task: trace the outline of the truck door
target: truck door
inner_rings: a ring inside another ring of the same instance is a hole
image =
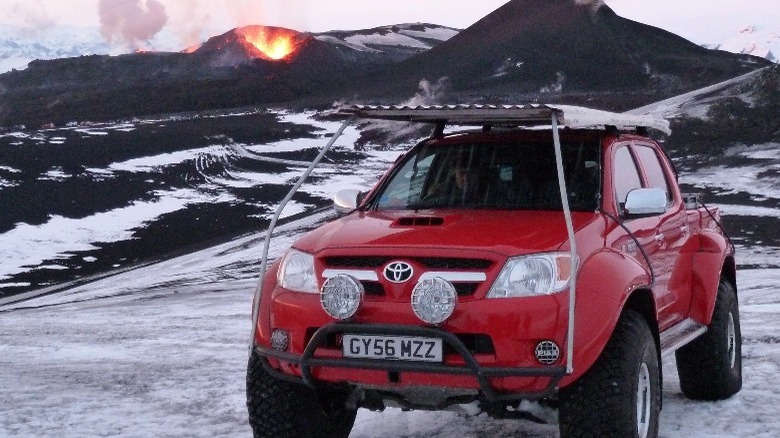
[[[659,217],[659,221],[655,236],[660,246],[657,253],[658,260],[653,265],[655,270],[659,311],[659,324],[662,329],[683,319],[688,310],[690,302],[690,292],[683,287],[684,283],[677,282],[677,288],[672,280],[673,269],[676,265],[681,248],[689,236],[686,212],[679,192],[671,188],[676,186],[669,166],[663,166],[667,159],[661,157],[657,148],[649,144],[635,143],[634,150],[643,170],[645,187],[660,188],[667,193],[667,212]]]
[[[608,230],[607,245],[624,254],[635,259],[641,265],[647,267],[647,262],[641,250],[637,246],[637,242],[641,245],[651,262],[654,270],[656,270],[658,255],[661,245],[656,236],[660,217],[654,216],[637,218],[622,218],[626,227],[635,237],[636,241],[627,234],[624,229],[617,224],[612,224]],[[615,207],[619,215],[623,216],[623,210],[628,193],[634,189],[643,187],[643,180],[640,168],[629,143],[617,144],[607,164],[611,162],[612,186],[614,193],[604,193],[605,200],[614,200]],[[660,297],[656,296],[656,300]]]

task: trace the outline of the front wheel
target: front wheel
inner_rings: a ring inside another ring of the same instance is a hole
[[[318,392],[308,386],[275,378],[263,366],[259,357],[254,352],[248,362],[246,386],[249,421],[255,438],[347,438],[353,426],[357,410],[348,408],[345,404],[348,395],[345,391],[325,390]]]
[[[601,437],[657,438],[661,398],[660,369],[656,344],[652,333],[642,315],[627,309],[621,317],[610,339],[601,355],[591,369],[570,386],[561,389],[559,411],[560,434],[562,438]]]
[[[706,333],[676,352],[676,359],[681,389],[686,397],[699,400],[721,400],[730,397],[739,391],[742,385],[742,370],[741,335],[738,304],[735,290],[729,281],[722,279],[719,286],[712,320]]]

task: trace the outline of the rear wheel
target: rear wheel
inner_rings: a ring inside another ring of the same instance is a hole
[[[713,317],[706,333],[676,352],[676,359],[681,389],[688,398],[702,400],[720,400],[728,398],[738,392],[742,385],[742,373],[741,335],[738,304],[736,293],[730,282],[722,278],[719,287]]]
[[[560,391],[559,420],[561,438],[605,436],[614,437],[657,438],[661,396],[659,363],[656,344],[652,333],[643,317],[634,311],[627,310],[621,317],[610,340],[598,360],[578,381]]]
[[[354,423],[357,410],[344,406],[348,395],[346,391],[327,390],[317,391],[304,385],[275,378],[263,367],[259,358],[254,352],[249,361],[247,372],[247,405],[250,423],[255,438],[267,437],[282,438],[347,438]]]

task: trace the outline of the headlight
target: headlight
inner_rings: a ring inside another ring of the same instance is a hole
[[[513,258],[508,260],[488,294],[487,298],[506,298],[548,295],[563,291],[568,286],[571,273],[571,258],[569,253],[549,253]]]
[[[277,282],[283,288],[294,291],[310,293],[318,293],[314,267],[314,259],[312,255],[294,249],[290,249],[285,256],[278,272]]]

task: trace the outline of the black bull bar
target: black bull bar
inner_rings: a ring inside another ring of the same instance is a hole
[[[318,329],[311,338],[302,355],[298,355],[256,345],[254,351],[262,358],[262,362],[267,370],[280,377],[304,383],[314,388],[319,383],[313,378],[312,367],[323,367],[380,370],[391,372],[417,372],[434,374],[471,375],[477,380],[484,398],[489,401],[499,401],[524,399],[533,400],[544,398],[553,394],[559,381],[566,375],[566,367],[560,366],[534,367],[485,367],[480,365],[474,356],[456,335],[436,328],[381,324],[333,323]],[[441,339],[443,343],[451,347],[464,361],[465,365],[456,365],[441,363],[419,362],[389,359],[337,358],[315,357],[316,350],[326,345],[328,337],[335,334],[345,334],[389,336],[415,336]],[[542,392],[501,392],[496,390],[490,382],[490,378],[504,378],[506,377],[534,377],[551,378],[547,386]],[[269,358],[299,365],[301,370],[301,378],[282,373],[272,367],[268,362]]]

